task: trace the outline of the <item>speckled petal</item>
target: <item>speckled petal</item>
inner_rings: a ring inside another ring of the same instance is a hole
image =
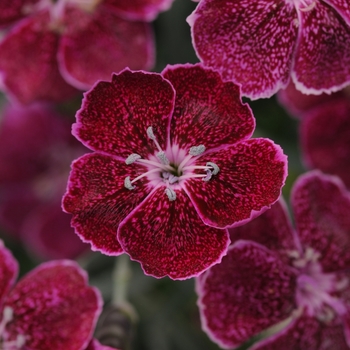
[[[314,171],[301,176],[293,187],[291,200],[296,223],[296,227],[300,237],[301,242],[304,247],[310,247],[321,254],[320,261],[325,272],[334,271],[339,271],[350,267],[350,196],[339,178],[325,175],[318,171]]]
[[[347,23],[350,24],[350,5],[348,0],[323,0],[323,1],[331,6],[336,9],[336,10]]]
[[[104,5],[111,8],[125,18],[133,20],[142,20],[151,21],[155,19],[159,12],[169,9],[174,0],[131,0],[127,1],[123,0],[105,0]]]
[[[335,10],[320,1],[318,1],[315,7],[309,11],[300,12],[300,35],[295,56],[295,65],[292,73],[292,77],[297,89],[305,93],[321,94],[323,91],[328,93],[337,91],[349,84],[350,80],[350,26],[337,14]]]
[[[342,326],[339,321],[327,324],[321,323],[315,318],[304,315],[296,319],[286,328],[272,336],[258,343],[250,349],[253,350],[315,350],[348,350],[349,348],[346,343]]]
[[[102,305],[101,297],[97,289],[87,286],[87,274],[75,262],[66,260],[49,262],[41,265],[22,278],[6,299],[6,306],[10,306],[13,310],[13,321],[7,324],[4,339],[9,340],[15,340],[18,335],[24,335],[26,339],[25,348],[32,350],[62,349],[67,350],[83,349],[88,346],[98,317],[101,311]]]
[[[195,165],[204,165],[208,162],[214,162],[220,169],[219,173],[215,175],[208,181],[204,181],[196,179],[189,179],[184,186],[196,208],[205,223],[212,226],[223,228],[229,226],[237,226],[249,221],[260,214],[278,200],[287,175],[287,159],[280,147],[269,140],[260,138],[243,141],[229,148],[206,154],[199,158]]]
[[[0,3],[0,26],[5,26],[9,25],[18,20],[31,13],[34,8],[34,5],[40,1],[38,0],[2,0]]]
[[[192,37],[197,54],[206,66],[212,67],[220,71],[224,78],[242,84],[242,94],[254,99],[270,96],[288,84],[292,61],[292,57],[297,37],[298,28],[296,24],[297,14],[294,5],[283,0],[258,0],[254,1],[248,0],[201,0],[197,8],[188,20],[192,28]]]
[[[124,187],[124,180],[128,175],[132,179],[146,171],[144,166],[136,164],[128,166],[123,162],[108,156],[95,153],[86,155],[73,162],[67,192],[63,199],[63,210],[74,215],[71,223],[82,240],[91,244],[93,250],[98,250],[108,255],[117,255],[123,252],[116,237],[118,225],[148,194],[147,182],[144,178],[136,182],[137,189],[130,191]]]
[[[321,170],[326,173],[337,175],[343,180],[346,186],[350,188],[350,165],[349,161],[350,157],[350,99],[340,97],[337,99],[328,100],[308,113],[300,125],[300,134],[301,146],[305,163],[311,168],[316,168]]]
[[[219,263],[226,250],[229,243],[228,232],[224,230],[220,230],[204,225],[187,196],[180,190],[176,190],[176,197],[175,201],[170,201],[164,191],[166,187],[160,187],[135,210],[127,217],[118,230],[118,238],[122,246],[132,259],[140,262],[146,274],[159,278],[167,275],[173,279],[184,279],[196,276],[214,264]]]
[[[148,127],[152,126],[155,135],[160,145],[164,150],[169,131],[170,116],[173,110],[175,93],[171,85],[157,73],[133,72],[127,69],[118,75],[113,74],[112,82],[98,82],[91,90],[85,94],[82,107],[77,114],[77,123],[73,125],[73,133],[83,144],[92,149],[113,154],[126,158],[133,153],[137,153],[144,157],[156,151],[155,143],[149,139],[146,131]]]
[[[1,311],[2,313],[3,300],[6,295],[14,283],[18,273],[18,266],[17,262],[8,249],[6,249],[3,243],[0,239],[0,319],[2,318]]]
[[[201,282],[198,289],[199,295],[198,303],[203,328],[214,342],[225,348],[235,347],[266,328],[275,324],[289,317],[295,306],[294,297],[296,277],[291,268],[283,263],[273,252],[256,243],[247,241],[238,241],[229,248],[227,255],[223,258],[221,263],[212,267]]]
[[[298,250],[300,251],[299,242],[295,235],[294,231],[291,225],[286,204],[281,196],[281,198],[262,214],[248,223],[239,227],[231,228],[229,230],[231,244],[241,239],[246,240],[251,240],[256,242],[279,254],[281,259],[286,259],[286,264],[288,261],[288,257],[286,253],[289,251]]]
[[[171,124],[171,135],[172,143],[180,146],[180,148],[188,148],[202,144],[208,149],[234,143],[238,141],[250,137],[254,130],[255,126],[255,122],[251,110],[247,104],[242,104],[240,94],[240,88],[231,82],[224,82],[218,73],[205,68],[200,65],[189,65],[168,66],[161,74],[170,81],[176,92],[175,108]]]
[[[65,32],[60,41],[58,60],[59,60],[60,71],[67,82],[79,89],[89,89],[98,80],[109,80],[113,72],[118,72],[127,67],[131,69],[148,69],[152,68],[154,61],[154,48],[153,37],[150,25],[143,22],[136,22],[122,19],[109,10],[104,6],[100,6],[98,12],[94,12],[93,15],[77,9],[72,10],[69,20],[74,23],[79,19],[79,22],[86,22],[86,25],[80,28]]]
[[[66,83],[61,76],[58,70],[56,55],[58,42],[58,35],[48,29],[48,23],[49,15],[45,12],[24,20],[10,32],[0,44],[0,79],[2,87],[13,98],[23,104],[28,104],[35,100],[50,100],[58,102],[71,97],[77,94],[77,90]]]

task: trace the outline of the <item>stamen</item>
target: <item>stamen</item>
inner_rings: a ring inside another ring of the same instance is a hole
[[[213,174],[213,172],[209,170],[207,170],[206,178],[205,176],[202,180],[206,182],[210,180]]]
[[[192,156],[197,156],[202,154],[206,149],[204,145],[200,145],[198,146],[194,146],[190,148],[189,153]]]
[[[125,161],[126,164],[129,165],[142,158],[141,157],[141,156],[135,153],[131,154],[130,154]]]
[[[171,174],[169,177],[169,184],[171,184],[176,183],[179,179],[179,177]]]
[[[217,175],[220,170],[220,169],[215,163],[211,162],[207,162],[206,165],[213,168],[212,173],[214,174],[212,175]]]
[[[124,185],[128,190],[132,190],[136,187],[132,185],[130,178],[130,176],[127,176],[124,181]]]
[[[169,200],[172,201],[176,200],[176,192],[170,188],[166,188],[165,191],[166,195],[167,195]]]
[[[132,180],[130,180],[130,176],[127,176],[124,181],[124,185],[127,189],[132,190],[136,187],[132,185],[133,183],[150,174],[155,172],[159,172],[161,170],[157,168],[155,169],[153,169],[140,175],[139,176]]]
[[[157,155],[157,157],[163,165],[169,165],[170,163],[164,151],[160,151]]]
[[[150,139],[154,142],[156,146],[160,153],[161,151],[162,153],[162,150],[158,142],[157,141],[155,136],[153,132],[153,128],[151,126],[147,128],[147,134]]]

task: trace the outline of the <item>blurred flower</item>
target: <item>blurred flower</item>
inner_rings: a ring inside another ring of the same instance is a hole
[[[78,92],[74,89],[89,89],[97,79],[110,79],[111,73],[119,71],[127,66],[136,69],[149,69],[154,63],[154,43],[150,24],[145,22],[154,18],[160,11],[169,8],[173,0],[132,0],[127,2],[119,0],[61,0],[57,1],[45,0],[23,0],[13,2],[7,1],[0,6],[0,26],[18,21],[6,35],[0,45],[0,70],[4,89],[19,102],[26,104],[34,100],[43,99],[58,101],[71,97]]]
[[[73,214],[72,224],[83,240],[91,243],[93,249],[109,255],[117,255],[125,251],[134,260],[141,262],[145,273],[157,277],[169,276],[174,279],[185,279],[199,274],[210,266],[220,261],[229,243],[226,226],[243,224],[262,212],[278,199],[286,176],[287,160],[280,147],[266,139],[249,139],[255,127],[255,121],[248,106],[241,103],[239,87],[230,82],[224,83],[218,73],[198,65],[187,65],[168,66],[161,74],[125,71],[118,75],[113,75],[112,82],[100,82],[86,94],[72,132],[84,145],[96,152],[82,157],[73,163],[67,191],[63,201],[63,210]]]
[[[0,345],[1,349],[12,350],[28,349],[43,350],[51,349],[60,350],[107,350],[112,348],[102,346],[95,340],[91,340],[94,328],[102,307],[102,302],[100,294],[96,288],[87,285],[87,274],[75,262],[67,260],[47,262],[40,265],[25,276],[13,287],[18,271],[18,266],[16,261],[0,240]]]
[[[188,20],[192,28],[192,37],[197,54],[203,63],[220,71],[224,79],[242,84],[242,94],[253,99],[269,97],[288,84],[291,77],[299,90],[305,93],[319,94],[323,92],[334,92],[349,84],[350,80],[350,9],[347,1],[327,0],[262,0],[258,1],[244,0],[202,0]]]
[[[283,349],[287,350],[302,349],[349,349],[350,339],[349,326],[350,272],[350,195],[337,177],[333,177],[314,171],[300,177],[293,188],[292,197],[292,204],[298,235],[291,227],[283,201],[278,202],[262,215],[244,226],[230,230],[230,237],[233,242],[221,264],[212,267],[197,280],[198,304],[200,309],[203,328],[214,341],[224,348],[236,347],[253,336],[269,327],[269,337],[256,343],[252,349]]]
[[[26,107],[19,107],[7,106],[3,113],[0,124],[0,224],[8,234],[21,240],[25,248],[38,259],[74,258],[86,250],[87,246],[81,242],[75,234],[66,215],[61,211],[61,199],[65,189],[69,166],[72,160],[87,151],[70,135],[71,124],[55,111],[51,106],[40,104],[36,104]]]
[[[305,95],[296,90],[293,84],[290,84],[286,90],[280,91],[278,96],[280,102],[286,109],[291,114],[299,118],[300,120],[299,132],[300,136],[300,145],[304,164],[309,168],[316,168],[330,174],[338,175],[350,189],[350,96],[347,88],[331,95],[323,94],[319,96],[313,96]]]

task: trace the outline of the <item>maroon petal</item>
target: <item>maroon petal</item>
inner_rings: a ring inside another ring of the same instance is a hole
[[[25,347],[29,349],[43,350],[52,349],[62,349],[69,350],[84,349],[89,343],[99,314],[102,306],[102,302],[99,292],[95,288],[87,286],[87,274],[75,262],[68,261],[56,261],[42,264],[24,277],[20,281],[12,291],[5,304],[13,309],[13,320],[6,327],[5,337],[7,341],[15,340],[19,334],[26,338]]]
[[[160,187],[123,221],[118,231],[118,238],[122,246],[132,259],[140,262],[146,274],[159,278],[167,275],[173,279],[185,279],[196,276],[214,264],[218,263],[226,252],[229,241],[227,230],[220,230],[204,225],[187,196],[181,191],[176,190],[176,200],[170,201],[164,191],[166,187]]]
[[[300,126],[300,131],[301,145],[305,162],[310,168],[318,168],[324,172],[337,175],[343,180],[347,187],[350,187],[350,165],[349,161],[350,157],[350,102],[348,98],[340,98],[332,99],[313,109],[306,115]]]
[[[79,89],[89,89],[98,80],[109,80],[113,72],[118,72],[126,67],[133,69],[149,69],[153,66],[154,60],[154,46],[151,28],[149,24],[142,22],[133,22],[122,19],[111,12],[106,7],[101,6],[99,11],[92,15],[83,11],[75,10],[70,19],[74,23],[78,17],[80,23],[86,21],[85,26],[76,30],[72,30],[65,33],[60,40],[59,53],[59,59],[60,71],[67,82]]]
[[[339,178],[325,175],[317,171],[314,171],[301,176],[295,184],[292,193],[292,203],[297,229],[301,242],[304,247],[311,247],[317,252],[321,254],[320,261],[325,272],[334,271],[338,271],[350,267],[350,196],[341,182]]]
[[[284,184],[287,173],[287,159],[280,147],[276,145],[269,139],[252,139],[238,143],[232,147],[203,155],[195,164],[204,165],[208,162],[213,162],[219,167],[220,171],[208,181],[200,181],[196,179],[189,179],[186,183],[186,189],[197,210],[205,223],[212,226],[223,228],[229,226],[237,226],[251,220],[269,207],[280,197],[281,189]]]
[[[340,91],[329,95],[324,93],[320,95],[307,95],[297,90],[294,83],[290,82],[286,88],[286,89],[279,91],[277,97],[278,97],[278,101],[286,110],[289,114],[297,118],[303,118],[307,112],[313,108],[324,103],[327,103],[345,95],[344,91]]]
[[[307,93],[319,94],[323,92],[331,93],[339,90],[350,83],[350,26],[339,16],[335,10],[320,1],[319,0],[313,10],[301,12],[300,17],[300,32],[299,41],[295,56],[295,64],[292,76],[298,90]]]
[[[231,244],[241,239],[254,241],[279,254],[281,259],[288,259],[286,254],[288,251],[299,250],[300,252],[299,242],[291,225],[286,205],[282,197],[280,199],[261,215],[246,224],[242,226],[229,229]]]
[[[259,342],[250,349],[253,350],[300,350],[348,350],[349,348],[346,343],[342,325],[338,322],[322,323],[315,318],[304,315],[294,320],[287,328],[286,328],[272,336]]]
[[[350,23],[350,11],[349,2],[346,0],[322,0],[326,3],[334,8],[349,25]]]
[[[108,156],[95,153],[86,155],[73,162],[67,192],[63,199],[63,209],[68,213],[74,214],[71,223],[82,240],[91,244],[93,250],[98,250],[108,255],[117,255],[123,252],[116,237],[118,225],[147,195],[149,191],[145,177],[137,182],[137,189],[130,191],[124,187],[124,181],[127,176],[134,178],[145,171],[142,165],[134,164],[130,167],[123,162]]]
[[[171,85],[157,73],[132,72],[127,69],[118,75],[113,74],[111,82],[99,82],[85,95],[81,109],[77,112],[77,123],[73,125],[73,133],[83,144],[92,149],[114,154],[126,158],[132,153],[137,153],[144,157],[150,153],[154,153],[156,149],[154,143],[147,137],[147,128],[151,126],[159,144],[164,150],[169,131],[170,116],[172,112],[174,103],[174,91]]]
[[[111,9],[125,18],[133,20],[141,20],[152,21],[157,16],[159,12],[169,9],[171,5],[174,0],[133,0],[129,1],[121,0],[105,0],[103,5],[110,7]]]
[[[46,11],[21,22],[21,24],[15,27],[13,31],[9,33],[0,45],[0,70],[4,87],[10,95],[23,104],[27,104],[35,100],[45,100],[60,101],[71,97],[77,94],[76,90],[65,82],[61,76],[58,70],[56,55],[58,44],[58,35],[49,29],[49,15]]]
[[[18,266],[17,262],[8,249],[4,247],[2,240],[0,240],[0,282],[1,280],[0,287],[0,320],[2,316],[1,313],[2,311],[3,301],[6,295],[14,283],[18,273]]]
[[[175,106],[171,126],[171,130],[172,144],[176,144],[183,148],[187,148],[203,144],[207,148],[214,148],[228,144],[232,144],[238,141],[250,137],[254,130],[255,126],[255,122],[251,110],[247,104],[242,104],[240,96],[240,88],[236,85],[230,82],[224,82],[218,73],[204,68],[200,65],[187,65],[168,66],[161,74],[170,81],[176,92]]]
[[[288,83],[293,53],[297,37],[297,27],[294,21],[298,18],[293,4],[285,1],[265,0],[256,1],[246,0],[202,0],[188,20],[192,28],[192,37],[197,54],[206,66],[212,67],[218,70],[226,80],[230,80],[242,84],[242,93],[254,99],[271,96],[281,88],[285,87]]]
[[[230,348],[235,347],[266,328],[289,317],[295,306],[294,300],[296,277],[291,268],[280,260],[277,255],[257,243],[246,241],[239,241],[229,248],[227,255],[223,258],[221,263],[212,267],[201,282],[198,289],[199,295],[198,305],[200,310],[202,325],[203,329],[207,332],[211,339],[224,348]]]
[[[67,258],[72,259],[76,258],[88,249],[88,245],[83,243],[75,233],[70,224],[70,217],[62,212],[60,201],[48,203],[44,206],[42,205],[31,212],[27,218],[24,225],[21,230],[21,239],[26,249],[37,258],[47,260]]]
[[[0,26],[4,26],[9,25],[31,13],[35,9],[35,5],[40,1],[38,0],[2,0],[0,3]]]

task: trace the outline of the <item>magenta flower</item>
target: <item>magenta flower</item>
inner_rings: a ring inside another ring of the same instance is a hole
[[[297,233],[292,229],[283,201],[277,203],[269,210],[248,224],[231,230],[230,235],[234,243],[229,249],[221,264],[212,267],[197,280],[197,291],[199,295],[199,305],[203,327],[213,341],[225,348],[236,347],[254,335],[268,328],[270,337],[260,341],[253,346],[253,350],[282,349],[288,350],[303,349],[350,349],[349,314],[350,276],[349,272],[350,262],[350,195],[337,177],[331,177],[315,171],[299,177],[293,189],[291,202],[294,212]]]
[[[284,105],[288,112],[300,118],[299,135],[300,133],[300,145],[303,161],[307,168],[316,168],[330,174],[338,175],[344,182],[349,189],[350,187],[350,99],[346,88],[334,94],[329,95],[311,96],[304,95],[297,91],[293,86],[288,86],[286,90],[280,92],[279,97],[281,104]]]
[[[95,340],[91,339],[94,328],[102,307],[102,300],[100,294],[96,288],[87,285],[87,274],[75,262],[67,260],[57,261],[42,264],[26,275],[13,287],[18,271],[18,266],[16,261],[0,240],[0,348],[6,350],[46,350],[50,349],[61,350],[107,350],[112,348],[102,346]]]
[[[57,101],[71,97],[77,92],[75,88],[86,90],[98,79],[109,79],[112,72],[117,72],[127,66],[136,69],[149,69],[154,63],[154,45],[150,24],[145,22],[154,18],[160,11],[169,8],[173,0],[132,0],[127,2],[119,0],[61,0],[57,1],[45,0],[23,0],[21,1],[6,1],[0,8],[0,26],[18,21],[0,44],[0,73],[2,74],[3,88],[18,101],[25,104],[38,99],[47,99]],[[24,12],[26,17],[22,19]]]
[[[44,259],[75,258],[89,247],[74,234],[74,230],[70,226],[70,219],[61,211],[61,199],[66,187],[66,181],[69,171],[69,166],[72,160],[86,152],[84,148],[72,138],[70,133],[71,125],[64,117],[53,110],[52,106],[40,104],[25,107],[14,106],[7,106],[1,116],[0,135],[0,223],[3,230],[11,237],[19,239],[27,250],[37,258]]]
[[[246,0],[201,0],[188,21],[191,26],[193,42],[198,56],[204,64],[219,71],[226,80],[231,80],[242,85],[242,94],[253,99],[270,97],[280,89],[286,87],[291,77],[299,91],[310,94],[330,93],[339,90],[350,83],[350,8],[347,0],[263,0],[256,1]]]
[[[286,158],[280,148],[267,139],[249,139],[254,129],[255,121],[248,106],[241,103],[238,87],[232,83],[222,81],[219,74],[198,65],[188,65],[169,66],[160,74],[125,70],[119,75],[113,75],[112,82],[99,82],[85,96],[82,107],[77,115],[77,122],[73,127],[73,134],[85,145],[96,152],[82,157],[73,163],[67,191],[63,201],[63,210],[73,214],[72,224],[81,238],[91,244],[93,249],[113,256],[125,252],[141,263],[146,274],[161,277],[167,275],[175,279],[182,279],[197,275],[210,266],[220,261],[229,243],[226,227],[244,223],[262,212],[279,198],[286,175]]]

